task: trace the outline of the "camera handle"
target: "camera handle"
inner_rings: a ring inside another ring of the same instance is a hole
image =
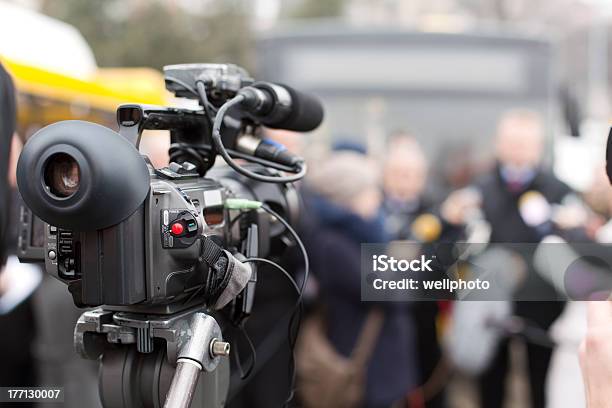
[[[125,104],[118,107],[117,114],[118,132],[138,149],[140,144],[141,137],[144,130],[171,130],[175,132],[188,134],[193,133],[200,137],[205,132],[203,131],[208,125],[208,118],[201,113],[193,110],[150,105],[130,104]]]
[[[199,407],[214,408],[223,407],[229,386],[229,361],[225,358],[229,353],[229,344],[222,340],[221,330],[215,319],[200,306],[179,313],[158,316],[120,311],[97,309],[83,313],[76,324],[74,341],[77,352],[84,358],[96,360],[101,357],[100,384],[101,400],[105,408],[126,408],[134,406],[176,408],[188,408],[193,401]]]

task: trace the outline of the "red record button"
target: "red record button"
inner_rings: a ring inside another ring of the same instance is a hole
[[[184,226],[179,222],[175,222],[177,223],[172,224],[171,229],[171,233],[176,236],[181,235],[184,231]]]

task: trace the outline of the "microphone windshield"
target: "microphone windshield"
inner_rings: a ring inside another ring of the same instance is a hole
[[[324,111],[320,100],[313,95],[298,91],[288,86],[283,85],[291,95],[292,104],[289,115],[283,120],[276,124],[276,127],[284,129],[302,132],[315,130],[320,125],[324,117]]]
[[[318,98],[313,95],[296,90],[286,85],[261,82],[253,85],[253,87],[261,90],[270,95],[272,104],[270,111],[265,114],[259,113],[255,116],[263,125],[273,128],[302,132],[312,131],[320,125],[324,117],[324,112],[322,104]]]

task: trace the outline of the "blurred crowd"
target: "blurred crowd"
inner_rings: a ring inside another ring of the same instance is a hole
[[[297,351],[298,391],[307,407],[349,407],[359,400],[367,407],[523,406],[542,407],[578,407],[586,405],[578,361],[578,346],[586,330],[585,305],[581,302],[551,301],[559,287],[538,269],[536,245],[554,236],[573,243],[606,243],[611,192],[602,163],[591,189],[580,195],[557,178],[544,163],[546,130],[538,113],[520,107],[503,113],[494,136],[494,157],[488,170],[475,176],[469,184],[437,198],[428,194],[429,161],[413,134],[400,130],[388,136],[384,156],[370,155],[365,147],[350,141],[338,141],[325,156],[311,162],[312,170],[300,187],[304,202],[301,231],[308,249],[313,273],[308,310]],[[504,264],[505,272],[515,279],[513,301],[469,301],[363,302],[361,290],[361,243],[392,243],[397,240],[425,244],[467,242],[484,244],[527,244],[527,251],[494,254],[493,263]],[[289,137],[285,132],[272,131],[269,136],[283,142]],[[511,385],[522,380],[522,391]],[[472,393],[464,392],[470,382]]]
[[[385,155],[375,155],[355,141],[337,141],[326,154],[310,161],[310,174],[298,185],[303,203],[298,228],[310,256],[312,277],[307,284],[307,306],[295,354],[297,402],[301,407],[449,407],[469,406],[498,407],[517,398],[510,383],[520,378],[526,390],[512,406],[553,407],[579,407],[585,405],[578,361],[578,345],[585,332],[585,306],[579,302],[545,301],[537,300],[554,298],[555,285],[536,270],[535,253],[521,254],[515,273],[522,276],[516,290],[524,301],[492,302],[417,301],[413,302],[363,302],[361,296],[361,243],[389,244],[394,241],[410,241],[421,244],[466,242],[489,243],[538,243],[562,230],[567,240],[606,243],[611,239],[612,190],[603,176],[603,163],[591,191],[579,195],[554,176],[544,164],[546,130],[538,113],[518,107],[499,117],[491,167],[460,188],[433,197],[428,193],[430,161],[414,135],[401,129],[387,136]],[[6,245],[9,260],[0,275],[0,323],[1,385],[28,386],[39,384],[63,384],[68,395],[77,395],[75,406],[97,406],[95,363],[79,360],[72,351],[72,329],[78,315],[64,286],[43,275],[38,268],[18,263],[15,258],[16,231],[8,231]],[[230,402],[231,407],[281,407],[291,382],[286,373],[291,361],[287,344],[283,344]],[[286,294],[286,282],[263,276],[253,320],[249,321],[255,343],[263,342],[279,309],[289,309],[294,300]],[[4,125],[1,143],[12,148],[5,149],[11,212],[9,219],[18,219],[15,166],[23,140]],[[270,130],[266,134],[299,154],[305,149],[301,136],[290,132]],[[165,165],[167,145],[159,138],[160,144],[148,140],[144,146],[155,165]],[[298,276],[304,270],[292,253],[282,261]],[[2,125],[13,110],[7,100],[2,102]],[[526,323],[530,330],[513,330],[507,325],[518,320]],[[464,396],[467,382],[473,385],[471,396]]]

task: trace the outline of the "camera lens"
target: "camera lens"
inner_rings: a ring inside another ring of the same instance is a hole
[[[56,153],[49,158],[44,170],[44,181],[50,193],[60,198],[67,198],[73,195],[79,189],[80,181],[80,170],[78,165],[73,157],[65,153]]]

